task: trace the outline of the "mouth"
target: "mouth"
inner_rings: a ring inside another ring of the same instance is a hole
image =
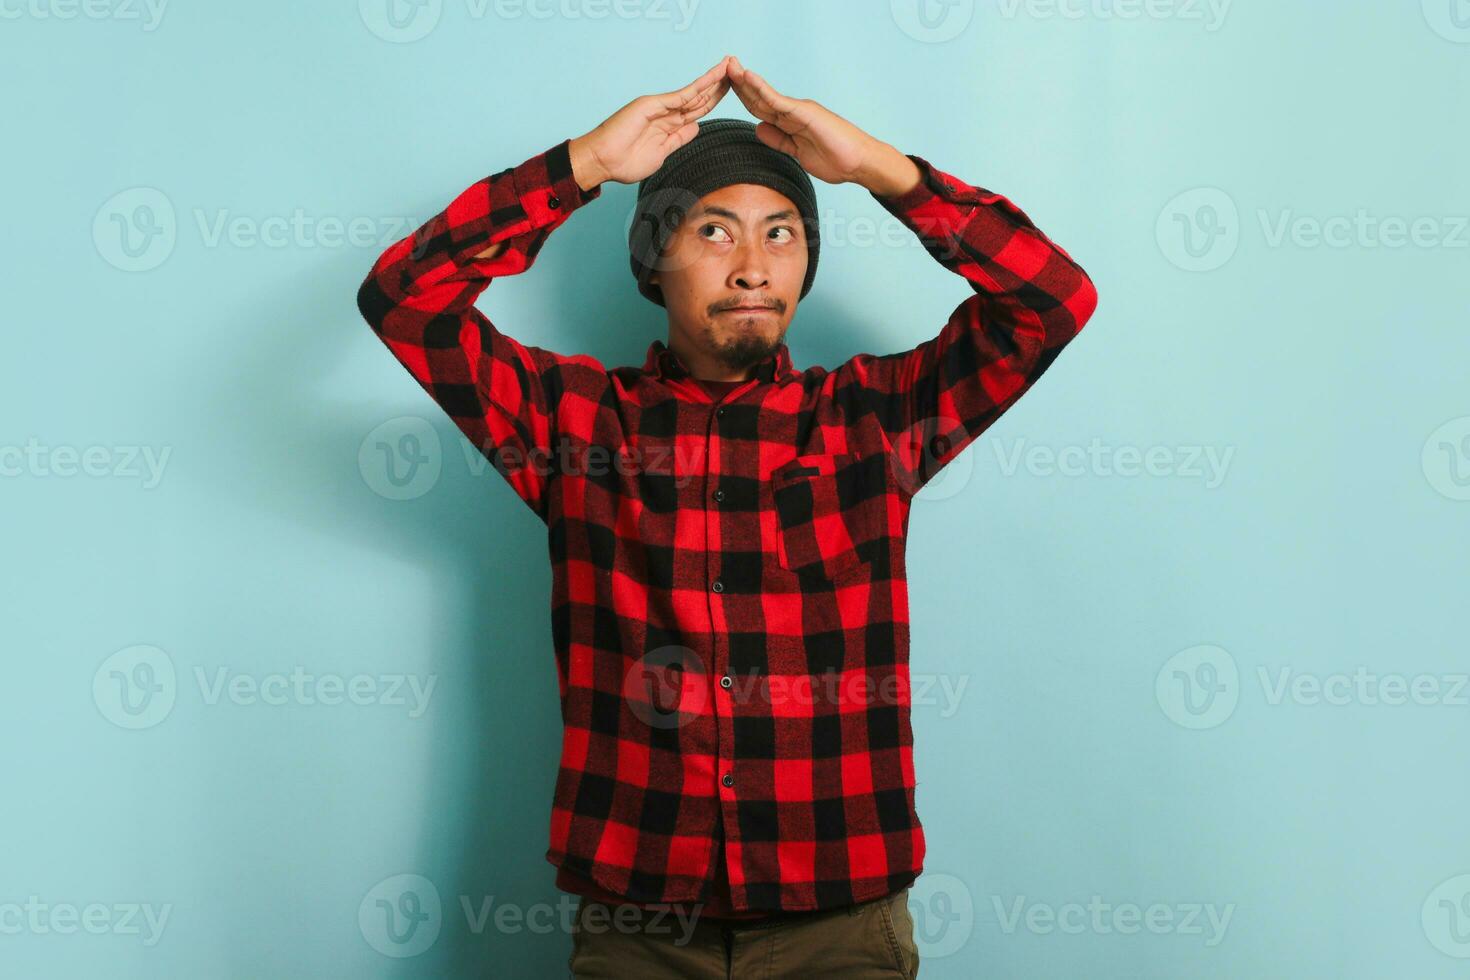
[[[727,313],[758,314],[762,313],[775,315],[776,311],[773,307],[761,306],[742,306],[740,307],[733,307],[724,309],[718,312]]]

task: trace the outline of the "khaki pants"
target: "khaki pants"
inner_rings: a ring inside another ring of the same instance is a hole
[[[716,921],[689,914],[679,919],[671,910],[613,906],[580,898],[572,931],[571,977],[581,980],[774,980],[778,978],[866,980],[879,978],[912,980],[918,976],[919,958],[907,905],[908,887],[895,894],[841,909],[816,911],[768,925],[743,925],[737,920]]]

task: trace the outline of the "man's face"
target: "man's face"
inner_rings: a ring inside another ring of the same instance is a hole
[[[701,196],[672,235],[651,281],[661,287],[670,323],[670,345],[698,375],[740,373],[769,355],[783,340],[799,299],[807,267],[807,241],[799,210],[790,199],[775,190],[756,184],[735,184]]]

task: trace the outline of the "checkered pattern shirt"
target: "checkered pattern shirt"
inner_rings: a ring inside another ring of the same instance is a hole
[[[1096,290],[1084,270],[1006,197],[966,183],[911,154],[923,177],[910,193],[874,199],[913,232],[933,259],[971,288],[935,336],[899,354],[856,354],[835,368],[795,368],[784,343],[723,397],[707,392],[663,340],[653,340],[641,365],[608,368],[591,356],[561,354],[511,338],[473,305],[492,280],[526,272],[556,228],[602,192],[578,187],[565,142],[473,183],[419,229],[383,251],[359,289],[358,308],[379,338],[546,526],[553,574],[549,610],[564,728],[546,860],[635,903],[699,902],[715,879],[716,831],[722,826],[730,908],[740,911],[825,909],[887,895],[913,882],[921,872],[926,843],[914,803],[905,542],[913,496],[1033,385],[1096,309]]]

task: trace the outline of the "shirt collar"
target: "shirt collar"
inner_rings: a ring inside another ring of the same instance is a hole
[[[648,348],[643,367],[644,372],[664,380],[692,377],[689,370],[677,353],[661,340],[655,339]],[[788,346],[783,342],[767,357],[755,365],[753,377],[765,382],[784,381],[795,372]]]

